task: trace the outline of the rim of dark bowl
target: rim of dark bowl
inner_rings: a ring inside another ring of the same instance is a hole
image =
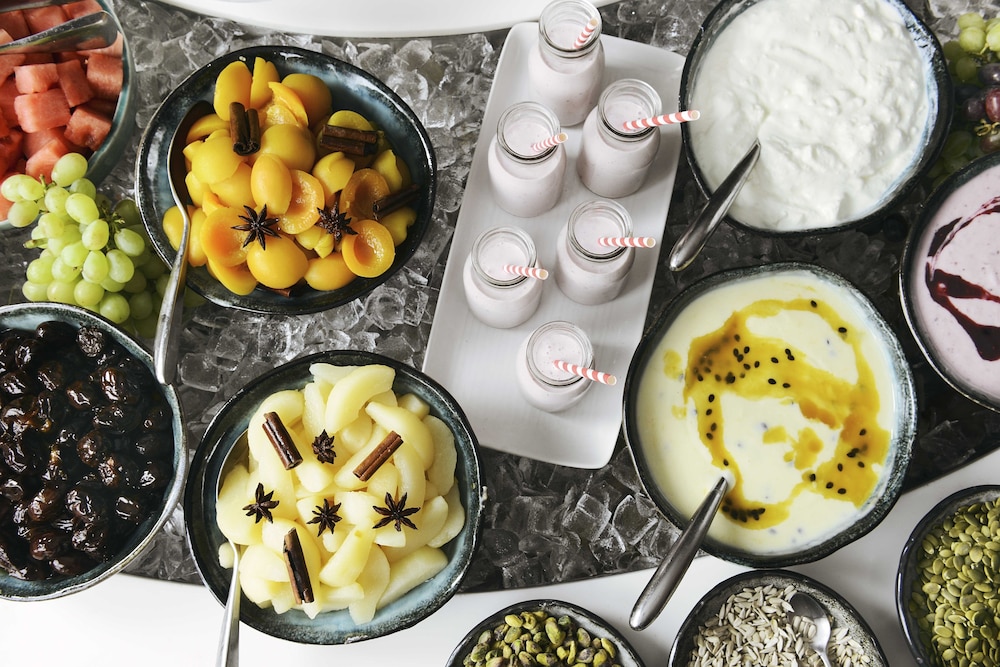
[[[882,0],[895,8],[900,14],[918,49],[925,53],[926,71],[928,85],[934,84],[934,91],[928,91],[929,115],[934,119],[924,136],[924,142],[928,147],[895,185],[893,194],[881,202],[872,210],[857,218],[834,225],[800,230],[774,230],[755,226],[728,215],[723,218],[730,225],[765,236],[782,236],[793,237],[836,232],[865,226],[885,217],[887,211],[900,204],[913,190],[937,160],[949,132],[954,109],[953,86],[941,46],[931,29],[901,0]],[[682,69],[679,92],[679,109],[685,109],[689,106],[692,80],[714,36],[723,30],[744,10],[764,0],[721,0],[709,13],[696,34]],[[711,196],[713,191],[708,184],[695,155],[691,139],[691,128],[681,123],[682,147],[696,183],[704,196]]]
[[[975,503],[1000,498],[1000,485],[978,485],[959,490],[942,499],[917,522],[904,545],[900,558],[895,583],[895,600],[898,620],[912,656],[919,667],[931,667],[939,664],[929,653],[921,638],[921,634],[912,615],[907,611],[916,574],[915,562],[919,555],[923,540],[928,531],[953,514],[960,508]]]
[[[482,514],[486,499],[480,492],[482,483],[477,438],[465,413],[455,399],[435,380],[403,362],[372,352],[345,350],[331,350],[300,357],[274,368],[251,380],[228,400],[212,419],[193,455],[183,500],[186,539],[202,581],[223,606],[228,593],[231,572],[218,564],[218,546],[227,542],[215,523],[216,483],[225,457],[235,440],[247,427],[246,410],[279,388],[302,387],[308,380],[309,365],[318,362],[345,365],[385,364],[396,371],[394,390],[401,385],[420,388],[427,403],[440,402],[451,414],[437,414],[456,434],[461,432],[469,444],[468,459],[463,467],[463,455],[460,450],[456,474],[466,514],[466,525],[458,536],[442,548],[449,557],[449,564],[458,563],[458,570],[447,567],[430,581],[445,579],[445,587],[426,605],[400,615],[397,620],[381,618],[378,613],[370,623],[358,627],[347,619],[348,628],[342,630],[321,628],[323,614],[347,614],[340,611],[324,612],[314,620],[294,609],[279,615],[268,609],[262,609],[243,596],[240,612],[240,621],[268,635],[296,642],[321,645],[344,644],[377,638],[413,626],[433,613],[454,596],[468,570],[482,530]]]
[[[793,552],[773,554],[753,554],[706,536],[701,548],[707,553],[727,561],[754,568],[783,567],[812,562],[829,555],[870,532],[885,518],[900,496],[911,456],[917,421],[916,394],[913,376],[901,344],[881,314],[870,300],[847,278],[817,265],[799,262],[783,262],[723,270],[699,279],[676,295],[644,333],[635,351],[626,375],[623,402],[623,434],[642,486],[663,515],[678,529],[685,528],[691,518],[682,515],[674,508],[656,482],[643,450],[637,430],[634,409],[643,372],[654,350],[671,323],[682,310],[703,294],[716,287],[736,279],[768,273],[791,271],[808,271],[844,289],[851,294],[870,319],[876,333],[888,349],[901,398],[892,464],[879,496],[866,513],[850,526],[811,547]]]
[[[751,570],[736,574],[713,587],[694,606],[679,628],[671,647],[667,664],[671,667],[685,667],[693,639],[708,610],[718,610],[727,598],[739,588],[749,585],[790,584],[807,593],[813,594],[835,621],[846,619],[866,634],[865,638],[876,653],[883,667],[889,664],[882,647],[872,628],[860,612],[841,594],[825,584],[809,576],[796,571],[781,569],[766,569],[762,570]]]
[[[948,370],[944,361],[938,359],[924,333],[914,304],[910,285],[915,263],[919,260],[916,250],[921,241],[925,229],[933,220],[938,210],[953,194],[970,180],[991,169],[1000,168],[1000,153],[992,153],[976,159],[948,177],[936,187],[921,207],[916,220],[910,227],[903,251],[898,274],[898,289],[904,316],[911,333],[925,359],[938,375],[957,392],[983,407],[1000,412],[1000,400],[991,398],[978,388],[962,382]]]
[[[398,155],[409,155],[412,159],[405,160],[417,183],[420,176],[426,179],[422,197],[415,207],[417,216],[402,244],[396,247],[395,259],[389,269],[374,278],[357,277],[345,287],[325,292],[303,287],[300,295],[289,297],[258,287],[245,296],[232,293],[210,276],[204,267],[188,267],[187,286],[208,300],[218,305],[256,313],[297,315],[318,312],[342,306],[364,296],[396,274],[416,252],[431,224],[437,188],[435,150],[426,129],[410,106],[394,91],[374,75],[352,64],[321,52],[292,46],[276,45],[259,45],[236,50],[214,59],[191,73],[163,100],[151,117],[140,141],[135,170],[136,202],[155,251],[169,266],[176,254],[162,229],[161,216],[173,204],[166,174],[166,157],[175,124],[167,126],[163,119],[176,109],[187,109],[197,100],[210,100],[215,80],[222,69],[234,60],[253,61],[256,56],[281,60],[275,63],[281,73],[287,62],[311,60],[338,80],[346,78],[351,94],[339,108],[358,111],[381,127],[385,127],[384,118],[395,117],[412,129],[412,135],[391,137],[390,143]],[[379,99],[377,103],[359,102],[361,92]],[[154,200],[158,187],[163,199]]]
[[[462,667],[464,658],[477,643],[478,636],[485,630],[499,623],[509,614],[538,610],[549,612],[557,616],[564,615],[572,616],[579,625],[596,637],[603,633],[616,644],[621,654],[628,656],[628,662],[618,659],[614,661],[626,667],[644,667],[644,663],[626,638],[615,626],[599,615],[574,603],[552,598],[539,598],[514,603],[489,615],[476,623],[456,645],[446,663],[446,667]]]
[[[64,596],[90,588],[124,569],[145,551],[178,504],[187,477],[188,465],[187,435],[182,407],[174,387],[169,384],[159,384],[172,410],[174,472],[169,487],[165,490],[160,511],[150,516],[136,528],[114,561],[103,563],[83,574],[36,581],[22,581],[14,579],[4,572],[0,572],[0,599],[24,601],[46,600]],[[117,341],[133,356],[142,362],[155,379],[153,358],[135,337],[100,315],[76,306],[46,302],[34,303],[23,303],[0,306],[0,321],[3,327],[28,328],[50,319],[67,321],[76,326],[88,325],[111,331]],[[24,324],[7,324],[11,318],[19,318]]]

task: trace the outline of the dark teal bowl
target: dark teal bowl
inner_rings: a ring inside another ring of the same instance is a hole
[[[668,663],[669,667],[687,667],[692,652],[695,648],[700,627],[713,617],[718,617],[720,610],[729,597],[747,588],[772,586],[780,592],[790,585],[796,591],[810,594],[826,609],[833,630],[840,628],[846,630],[849,638],[857,641],[869,659],[871,667],[886,667],[889,663],[878,640],[871,627],[859,612],[839,592],[797,571],[779,570],[752,570],[738,574],[718,584],[698,601],[679,629],[671,649]],[[835,654],[831,648],[830,655],[833,664],[840,664],[833,660]],[[743,662],[737,664],[757,664]]]
[[[474,626],[457,645],[446,663],[446,667],[463,667],[465,659],[479,642],[479,638],[484,632],[494,630],[510,614],[516,615],[526,612],[542,611],[556,618],[566,616],[573,620],[576,626],[587,631],[592,638],[606,638],[612,642],[617,652],[611,663],[626,667],[643,667],[643,662],[624,636],[611,624],[596,614],[576,604],[553,599],[535,599],[513,604],[490,615]]]
[[[480,534],[484,499],[480,492],[482,483],[478,454],[478,443],[464,412],[447,391],[429,377],[402,363],[378,354],[356,351],[329,351],[302,357],[277,368],[252,381],[229,400],[210,424],[194,455],[183,501],[187,537],[202,579],[218,600],[224,605],[232,572],[219,564],[219,548],[228,542],[216,525],[217,482],[225,458],[235,442],[247,428],[252,414],[265,397],[279,390],[300,389],[311,379],[309,368],[312,363],[326,363],[339,366],[381,364],[392,367],[396,373],[393,389],[397,394],[413,393],[430,405],[430,412],[444,421],[454,435],[457,454],[456,476],[467,521],[461,532],[442,548],[449,560],[444,570],[377,612],[371,623],[356,625],[346,610],[324,612],[311,620],[304,612],[293,609],[279,615],[271,609],[260,608],[244,596],[240,608],[241,621],[261,632],[287,640],[309,644],[343,644],[380,637],[414,625],[436,611],[456,593],[471,562]]]
[[[163,215],[174,203],[170,190],[167,163],[169,144],[175,129],[189,108],[200,99],[211,102],[217,76],[231,62],[242,60],[252,66],[255,57],[262,57],[274,64],[282,76],[292,72],[308,73],[323,79],[331,90],[337,108],[355,110],[385,132],[389,143],[410,169],[413,182],[422,185],[422,194],[414,206],[418,216],[409,228],[406,240],[396,248],[395,260],[389,269],[376,278],[357,278],[340,289],[322,292],[304,286],[290,297],[259,287],[246,296],[232,293],[211,276],[205,267],[190,267],[187,273],[187,286],[213,303],[252,312],[296,315],[322,311],[346,304],[367,294],[395,274],[414,254],[430,225],[436,193],[436,156],[428,134],[412,110],[395,92],[371,74],[346,62],[318,52],[289,46],[255,46],[232,52],[214,60],[191,74],[167,96],[152,116],[140,142],[136,164],[136,201],[156,252],[169,266],[176,255],[162,228]]]
[[[186,428],[179,400],[172,385],[159,385],[172,411],[173,445],[173,475],[159,505],[145,521],[139,525],[114,559],[104,563],[81,575],[54,578],[37,581],[22,581],[0,571],[0,598],[25,601],[57,598],[86,589],[105,580],[135,561],[152,542],[155,534],[165,523],[177,506],[185,480],[188,464]],[[84,309],[73,306],[43,302],[11,305],[0,307],[0,328],[32,330],[42,322],[54,320],[66,322],[78,328],[82,326],[95,327],[108,333],[134,357],[141,361],[155,378],[151,355],[138,341],[104,318]]]

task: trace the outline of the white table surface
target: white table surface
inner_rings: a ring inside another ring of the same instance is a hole
[[[118,575],[94,588],[62,599],[31,603],[0,601],[0,664],[84,667],[214,665],[222,608],[205,587]],[[305,667],[406,665],[410,667],[443,667],[455,643],[481,618],[514,602],[548,596],[579,604],[606,618],[627,636],[648,667],[664,665],[676,631],[689,610],[713,585],[744,569],[708,556],[698,558],[660,617],[646,631],[634,632],[627,625],[632,605],[653,571],[649,570],[537,588],[457,595],[433,616],[407,630],[385,638],[341,646],[307,646],[276,639],[242,626],[240,665],[270,667],[285,665]],[[818,562],[794,568],[840,591],[863,615],[875,631],[892,666],[913,665],[897,620],[894,602],[894,578],[900,552],[914,524],[942,498],[968,486],[1000,482],[1000,450],[941,479],[904,495],[879,527],[859,541]]]

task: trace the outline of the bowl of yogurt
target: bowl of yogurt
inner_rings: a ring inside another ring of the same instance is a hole
[[[916,426],[916,399],[910,367],[893,332],[874,306],[846,279],[811,264],[780,263],[716,273],[693,284],[669,303],[637,347],[625,381],[624,433],[643,486],[662,513],[678,527],[684,527],[721,475],[731,482],[702,548],[714,556],[752,567],[783,567],[818,560],[867,533],[883,519],[898,498],[910,457]]]
[[[931,194],[910,230],[900,271],[900,293],[907,321],[920,348],[932,367],[955,389],[977,403],[995,410],[1000,409],[1000,237],[1000,154],[990,154],[971,163],[945,181]]]
[[[885,210],[901,202],[935,160],[946,136],[953,108],[951,85],[939,43],[929,28],[900,0],[723,0],[710,12],[692,45],[682,73],[680,108],[699,110],[700,120],[681,127],[685,153],[700,188],[708,194],[715,190],[757,138],[761,145],[760,157],[728,213],[727,220],[765,234],[801,234],[836,230],[876,220]]]

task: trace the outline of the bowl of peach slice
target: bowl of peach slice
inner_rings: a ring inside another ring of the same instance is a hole
[[[414,254],[430,222],[436,191],[436,156],[426,131],[409,106],[380,80],[361,69],[323,53],[287,46],[254,46],[223,55],[190,74],[156,109],[140,142],[136,176],[136,200],[156,252],[170,264],[179,246],[184,220],[170,190],[168,156],[177,128],[191,107],[202,100],[212,105],[177,141],[183,143],[185,200],[190,222],[187,286],[215,304],[256,312],[286,314],[316,313],[360,298],[392,276]]]
[[[239,550],[240,621],[272,636],[308,644],[342,644],[383,636],[414,625],[436,611],[455,594],[468,569],[479,537],[483,502],[476,438],[461,408],[438,383],[409,366],[374,353],[332,350],[302,357],[253,380],[227,402],[209,426],[194,455],[183,501],[188,540],[201,576],[221,604],[227,600],[235,549]]]

